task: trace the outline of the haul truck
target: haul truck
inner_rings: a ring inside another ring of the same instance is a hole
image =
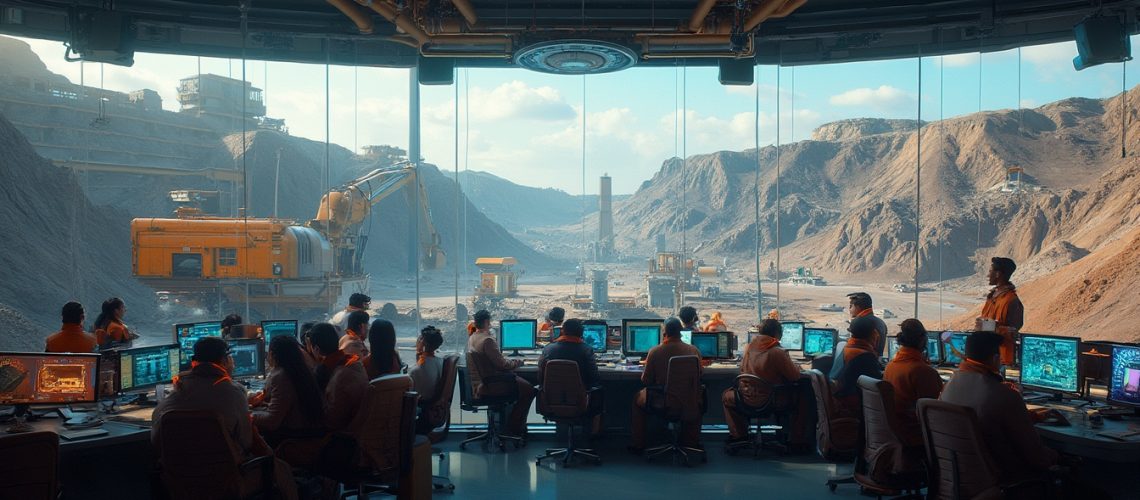
[[[360,261],[368,238],[363,226],[376,203],[406,186],[410,188],[406,194],[418,221],[409,219],[409,227],[418,224],[420,238],[414,243],[416,259],[408,265],[428,269],[440,268],[446,263],[439,236],[432,222],[426,192],[414,164],[404,164],[375,170],[323,195],[315,218],[303,224],[287,219],[207,216],[196,208],[184,207],[176,211],[176,218],[139,218],[132,221],[133,274],[141,281],[168,294],[175,301],[212,309],[239,310],[247,305],[260,317],[287,315],[310,317],[328,312],[344,303],[342,295],[367,289],[368,277]]]

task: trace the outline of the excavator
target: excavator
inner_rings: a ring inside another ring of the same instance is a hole
[[[141,281],[161,291],[175,303],[217,311],[248,306],[251,314],[261,317],[319,317],[345,302],[341,295],[368,289],[368,275],[363,271],[362,257],[368,236],[364,226],[375,204],[407,186],[406,195],[418,219],[409,220],[410,234],[419,234],[409,266],[435,270],[445,265],[445,256],[429,211],[427,194],[414,164],[405,162],[393,166],[377,169],[323,195],[315,218],[301,225],[295,220],[272,218],[222,217],[206,214],[197,206],[182,206],[175,211],[175,218],[137,218],[131,223],[133,275]]]

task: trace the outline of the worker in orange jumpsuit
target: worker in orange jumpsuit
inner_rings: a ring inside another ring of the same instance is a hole
[[[759,326],[759,332],[745,348],[741,361],[741,373],[754,375],[773,385],[782,385],[795,383],[802,378],[801,372],[783,347],[779,343],[782,336],[782,328],[779,321],[771,319],[764,319]],[[731,387],[722,392],[722,402],[730,435],[729,444],[748,440],[748,419],[737,410],[736,389]],[[790,412],[792,417],[787,424],[789,431],[789,445],[803,447],[808,436],[805,431],[806,415],[811,407],[801,404]],[[770,396],[769,386],[757,384],[741,384],[740,391],[744,403],[754,407],[760,407],[767,403]],[[811,397],[797,399],[802,403],[806,403]]]
[[[1001,257],[993,257],[988,275],[988,283],[993,287],[987,296],[975,329],[982,330],[982,320],[993,320],[996,324],[995,332],[1003,337],[1003,341],[1000,347],[1001,363],[1008,366],[1013,365],[1015,360],[1015,339],[1024,322],[1024,307],[1017,294],[1015,286],[1009,281],[1016,268],[1016,264],[1012,259]]]
[[[127,310],[124,301],[117,296],[103,301],[101,308],[101,312],[93,325],[99,349],[103,349],[111,347],[116,344],[126,344],[139,336],[131,332],[123,322],[123,318]]]
[[[721,312],[717,311],[711,314],[710,319],[705,326],[705,332],[721,332],[728,331],[727,325],[723,320]]]
[[[85,312],[83,306],[77,302],[67,302],[63,307],[61,312],[62,324],[61,330],[47,338],[45,352],[50,353],[90,353],[95,351],[97,341],[94,336],[85,332],[82,325],[85,318]]]
[[[565,316],[565,310],[560,307],[553,307],[547,314],[544,322],[540,325],[539,332],[540,333],[539,340],[545,342],[552,342],[556,339],[553,333],[554,327],[560,327],[563,323]]]
[[[938,399],[942,389],[942,380],[936,369],[931,365],[926,356],[927,342],[927,331],[920,321],[912,318],[903,321],[900,326],[901,330],[897,336],[899,349],[895,356],[887,365],[883,375],[883,380],[891,384],[894,390],[895,412],[901,425],[898,436],[904,445],[915,447],[923,446],[920,424],[916,412],[916,401],[923,398]]]

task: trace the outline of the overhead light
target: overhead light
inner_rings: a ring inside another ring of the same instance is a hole
[[[579,40],[567,40],[549,41],[531,45],[520,50],[515,55],[515,63],[524,68],[546,73],[568,75],[600,74],[622,70],[634,66],[637,61],[637,55],[627,47],[609,42],[577,39]]]

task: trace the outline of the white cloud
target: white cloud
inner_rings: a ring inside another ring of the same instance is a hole
[[[521,81],[516,80],[502,84],[490,91],[477,87],[471,89],[469,93],[471,113],[475,120],[498,120],[518,118],[541,121],[559,121],[571,119],[575,116],[575,112],[563,99],[559,91],[550,86],[532,87]]]
[[[1022,57],[1023,61],[1042,67],[1043,69],[1058,68],[1067,71],[1072,71],[1072,60],[1077,54],[1076,46],[1074,42],[1063,42],[1051,44],[1031,46],[1022,48]]]
[[[829,102],[836,106],[856,106],[869,107],[882,110],[894,109],[900,106],[908,105],[914,102],[914,97],[900,89],[889,85],[883,85],[877,88],[871,88],[867,87],[852,89],[830,97]]]
[[[965,67],[974,66],[980,62],[980,53],[964,53],[948,55],[941,58],[946,67]]]

